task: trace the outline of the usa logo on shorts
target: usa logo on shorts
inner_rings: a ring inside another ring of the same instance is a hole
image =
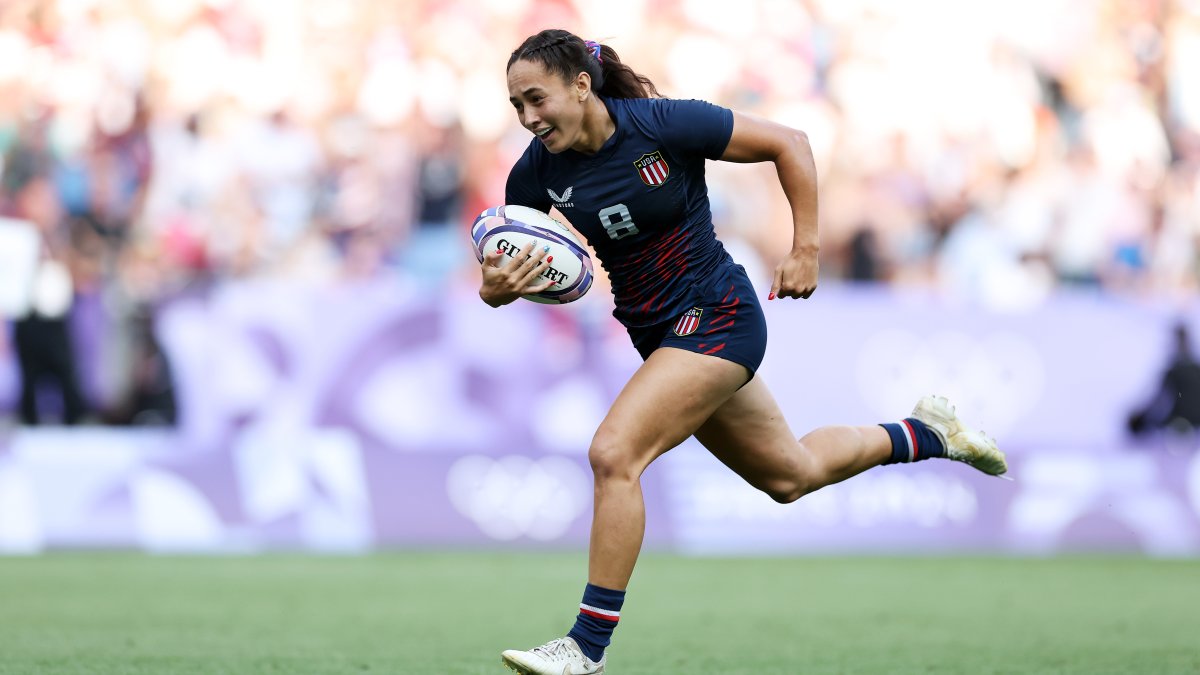
[[[676,323],[673,328],[673,332],[678,336],[686,336],[695,332],[698,328],[703,310],[699,308],[692,308],[685,313]]]
[[[649,186],[656,187],[665,183],[669,175],[669,168],[662,155],[661,151],[656,151],[641,156],[634,164],[643,182]]]

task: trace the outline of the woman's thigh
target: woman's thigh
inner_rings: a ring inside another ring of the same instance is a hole
[[[762,379],[756,377],[724,402],[700,426],[695,433],[696,438],[715,456],[753,486],[770,492],[771,482],[804,474],[806,455],[792,431],[773,396]]]
[[[654,459],[690,436],[742,387],[747,378],[746,367],[728,360],[664,346],[654,351],[626,384],[597,431],[591,452],[593,463],[618,464],[638,476]]]

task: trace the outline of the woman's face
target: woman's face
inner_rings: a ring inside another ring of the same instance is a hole
[[[508,69],[508,83],[510,101],[516,110],[521,124],[535,134],[551,153],[559,153],[573,146],[580,138],[583,122],[586,99],[589,93],[589,83],[585,74],[571,82],[564,82],[559,75],[548,72],[541,63],[527,60],[518,60]]]

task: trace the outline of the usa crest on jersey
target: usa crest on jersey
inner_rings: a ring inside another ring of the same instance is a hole
[[[676,323],[673,328],[673,332],[678,336],[683,337],[693,333],[698,329],[703,309],[694,307],[686,312]]]
[[[666,182],[669,175],[669,167],[662,155],[661,151],[655,151],[643,155],[633,163],[644,183],[653,187],[659,186]]]

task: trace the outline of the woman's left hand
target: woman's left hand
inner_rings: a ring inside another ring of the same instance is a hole
[[[817,287],[819,268],[817,249],[813,248],[792,249],[789,254],[776,268],[771,292],[767,299],[788,297],[808,299]]]

